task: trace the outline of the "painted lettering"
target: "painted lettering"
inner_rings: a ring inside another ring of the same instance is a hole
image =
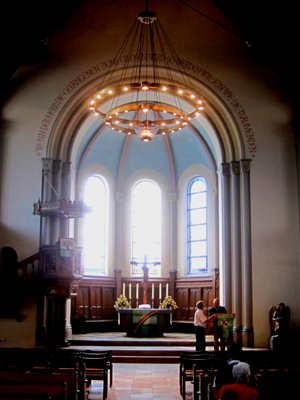
[[[220,79],[214,76],[210,72],[198,65],[196,65],[189,61],[171,56],[166,57],[164,54],[138,54],[136,55],[124,55],[118,59],[114,58],[105,61],[101,61],[90,68],[86,70],[70,81],[56,98],[49,108],[42,121],[36,140],[36,150],[39,157],[41,156],[40,150],[43,150],[46,134],[55,115],[66,98],[84,82],[94,75],[102,71],[120,63],[139,62],[149,62],[153,61],[158,62],[164,62],[168,64],[172,64],[176,63],[178,66],[191,71],[210,83],[214,87],[219,90],[234,110],[243,128],[248,144],[248,150],[252,153],[257,151],[254,135],[248,116],[236,97]]]

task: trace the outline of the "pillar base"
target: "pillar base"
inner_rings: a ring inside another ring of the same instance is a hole
[[[243,340],[242,332],[243,332],[242,328],[235,328],[234,326],[233,331],[233,342],[238,344],[242,344]]]
[[[254,347],[254,341],[253,328],[243,328],[242,337],[242,343],[243,347]]]
[[[71,325],[67,325],[65,328],[65,339],[68,340],[72,339],[72,327]]]

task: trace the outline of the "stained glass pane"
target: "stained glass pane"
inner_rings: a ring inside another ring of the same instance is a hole
[[[147,259],[147,265],[149,269],[149,274],[157,273],[161,270],[156,266],[154,270],[154,262],[160,262],[161,258],[161,193],[158,185],[151,181],[140,181],[134,188],[132,194],[132,260],[139,262],[138,266],[133,265],[132,270],[133,273],[141,273],[141,268],[145,260],[145,256]]]
[[[190,187],[190,193],[194,193],[199,192],[206,191],[207,189],[205,180],[202,178],[196,178],[193,182]]]
[[[206,208],[201,208],[203,209],[199,209],[191,210],[190,213],[190,224],[194,224],[192,225],[198,224],[202,224],[206,223],[206,219],[207,215]]]
[[[200,257],[198,258],[191,258],[190,269],[189,273],[196,273],[203,272],[207,269],[206,262],[206,257]]]
[[[190,227],[190,240],[194,241],[199,240],[205,240],[206,238],[206,225],[196,225]]]
[[[104,181],[98,176],[93,176],[89,178],[85,187],[84,196],[84,200],[86,204],[92,207],[92,212],[86,216],[84,223],[84,236],[83,257],[84,269],[85,273],[95,274],[96,275],[105,273],[105,261],[106,235],[107,213],[107,190]]]
[[[201,177],[196,177],[190,184],[188,192],[188,257],[189,273],[202,272],[207,271],[207,185],[205,179]]]

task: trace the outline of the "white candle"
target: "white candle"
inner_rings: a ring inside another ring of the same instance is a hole
[[[166,284],[166,297],[168,297],[168,292],[169,284]]]
[[[162,297],[162,286],[160,282],[159,287],[159,299],[163,298]]]
[[[131,298],[131,282],[129,285],[129,298]]]
[[[136,287],[136,299],[140,298],[139,297],[139,285],[137,282]]]
[[[152,285],[152,299],[154,299],[154,282]]]
[[[123,296],[125,296],[125,283],[123,283]]]

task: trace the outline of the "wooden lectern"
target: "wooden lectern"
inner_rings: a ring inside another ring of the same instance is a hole
[[[213,324],[214,330],[214,349],[215,351],[219,351],[219,338],[220,340],[220,347],[221,351],[225,351],[225,340],[227,341],[227,345],[232,342],[233,336],[233,322],[235,318],[235,314],[229,313],[231,314],[225,313],[219,313],[217,314],[213,314],[215,315],[214,326]]]

